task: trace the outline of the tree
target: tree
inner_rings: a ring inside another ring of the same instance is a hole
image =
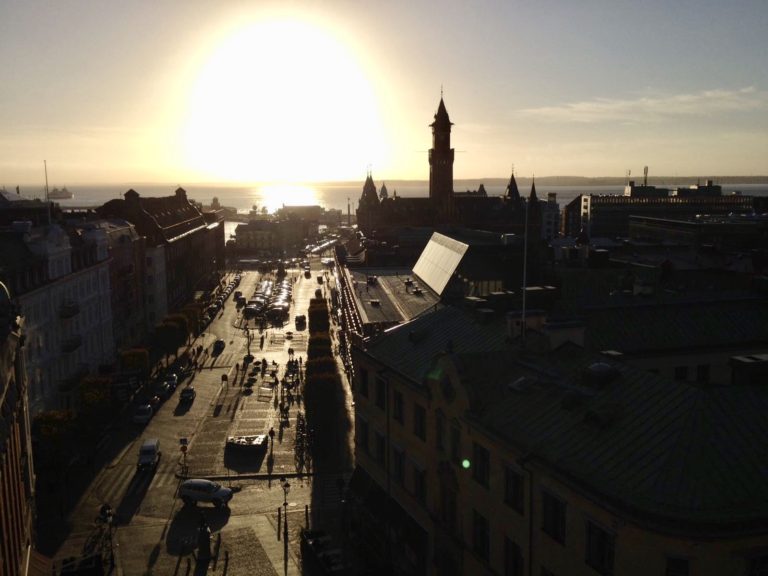
[[[330,325],[327,303],[323,298],[319,299],[315,298],[310,301],[308,312],[308,326],[310,334],[318,332],[328,332]]]
[[[135,348],[133,349],[126,350],[120,353],[120,359],[121,369],[125,371],[137,370],[145,374],[149,372],[150,366],[150,362],[149,351],[145,348]]]
[[[111,418],[112,414],[112,399],[111,390],[112,382],[111,378],[103,376],[86,376],[80,381],[78,389],[79,397],[79,410],[77,416],[77,429],[81,437],[81,442],[88,444],[95,444],[104,428]]]
[[[202,304],[198,303],[194,303],[186,306],[179,312],[187,318],[188,331],[193,335],[198,334],[202,313]]]
[[[166,365],[168,362],[168,358],[172,353],[175,357],[178,352],[178,348],[184,344],[187,336],[183,329],[178,326],[180,325],[166,321],[156,326],[155,333],[155,341],[162,354],[166,356]]]
[[[41,469],[48,468],[61,469],[66,464],[65,459],[71,456],[75,426],[75,418],[73,412],[66,410],[52,410],[39,413],[35,418],[32,425],[32,434],[35,447],[35,465]]]

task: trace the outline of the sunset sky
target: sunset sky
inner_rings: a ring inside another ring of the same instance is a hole
[[[654,175],[752,175],[768,173],[768,3],[764,0],[589,1],[544,0],[408,1],[331,0],[317,1],[70,1],[0,0],[0,187],[42,183],[45,158],[52,183],[229,182],[361,180],[369,166],[377,179],[427,179],[431,121],[443,89],[446,106],[454,124],[455,178],[507,177],[513,165],[520,175],[622,176],[629,169],[639,175],[646,164]]]

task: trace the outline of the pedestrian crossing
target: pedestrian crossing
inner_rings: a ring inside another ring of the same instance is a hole
[[[136,466],[127,464],[105,469],[97,481],[93,489],[94,496],[102,503],[109,503],[119,513],[119,503],[129,501],[137,505],[147,493],[153,493],[174,494],[179,481],[176,474],[179,470],[179,464],[175,457],[168,457],[164,455],[155,470],[137,471]]]

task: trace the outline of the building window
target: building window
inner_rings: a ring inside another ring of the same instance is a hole
[[[488,520],[476,510],[473,510],[473,551],[482,560],[488,561],[489,557],[489,535],[490,533]]]
[[[702,364],[697,366],[696,373],[696,381],[700,383],[708,383],[710,380],[710,364]]]
[[[436,447],[439,453],[445,453],[445,418],[444,414],[440,411],[436,412],[435,427],[435,433]]]
[[[426,412],[424,407],[418,404],[414,404],[414,434],[422,440],[426,441]]]
[[[392,453],[392,462],[393,464],[392,473],[395,480],[400,486],[404,485],[405,479],[405,456],[403,451],[397,448],[393,448]]]
[[[368,422],[363,419],[358,417],[357,420],[357,429],[356,442],[358,447],[362,449],[362,452],[369,453],[369,427]]]
[[[488,487],[489,485],[490,467],[490,456],[488,450],[476,443],[473,443],[473,463],[472,461],[473,476],[474,480],[483,486]]]
[[[452,426],[450,430],[451,455],[451,459],[455,464],[459,464],[461,459],[461,432],[458,427]]]
[[[404,404],[403,397],[401,392],[395,389],[394,393],[393,404],[393,416],[395,420],[401,424],[405,423],[404,422]]]
[[[615,536],[607,532],[594,523],[587,521],[586,563],[602,575],[609,576],[613,574],[615,540]]]
[[[379,465],[384,466],[385,464],[386,447],[385,440],[384,436],[378,432],[375,432],[375,457],[376,461]]]
[[[679,381],[683,381],[687,380],[688,374],[688,366],[679,366],[674,368],[674,379]]]
[[[689,560],[681,558],[667,558],[666,565],[665,576],[689,576]]]
[[[384,410],[386,405],[386,380],[380,377],[376,377],[376,396],[375,403],[378,408]]]
[[[414,464],[413,470],[414,490],[414,496],[419,503],[426,504],[427,492],[426,471],[419,466]]]
[[[364,397],[368,398],[369,393],[368,390],[368,371],[365,369],[360,369],[360,394]]]
[[[564,545],[565,541],[566,503],[546,491],[542,491],[542,530],[558,542]]]
[[[504,499],[505,503],[520,513],[524,513],[523,503],[524,495],[524,478],[522,474],[509,467],[505,467],[505,488]]]
[[[520,546],[508,538],[504,536],[504,576],[523,576],[523,559]]]

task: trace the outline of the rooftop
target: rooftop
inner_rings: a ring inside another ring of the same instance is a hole
[[[411,270],[392,268],[341,268],[348,277],[348,282],[363,324],[381,324],[392,325],[408,321],[422,313],[439,305],[439,296],[427,287],[414,280]]]
[[[650,523],[663,524],[667,529],[684,526],[705,531],[724,529],[749,532],[763,525],[768,517],[768,421],[761,416],[768,411],[768,386],[738,386],[701,388],[670,380],[614,362],[603,355],[589,354],[569,343],[551,354],[521,356],[504,351],[456,355],[462,381],[473,400],[472,417],[579,486],[603,496],[610,505],[622,507]]]

